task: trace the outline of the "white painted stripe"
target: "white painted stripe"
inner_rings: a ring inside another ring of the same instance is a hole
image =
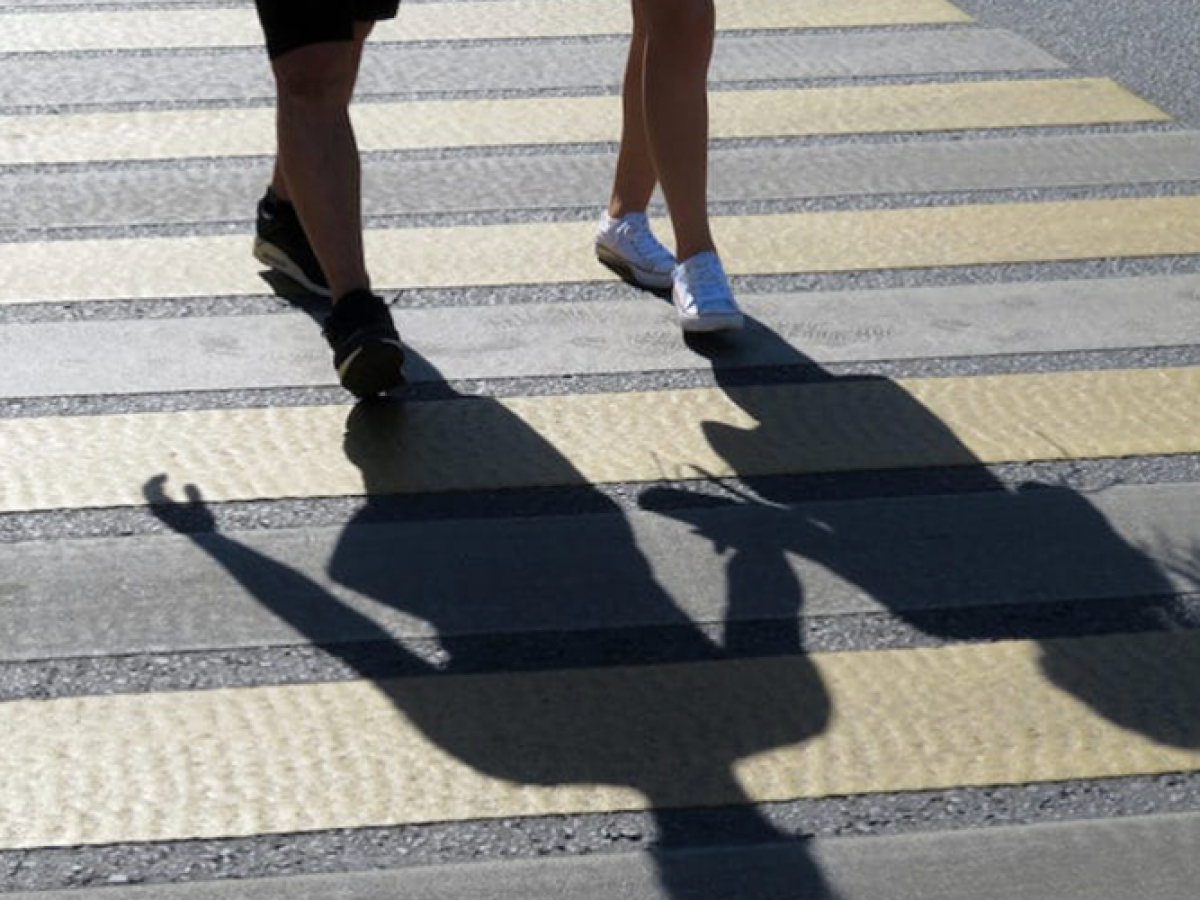
[[[325,406],[0,420],[0,510],[13,512],[145,504],[147,484],[159,474],[200,486],[211,501],[401,494],[929,467],[1200,452],[1200,366],[1182,368],[900,380],[852,380],[794,385],[494,399],[475,398],[352,408]]]
[[[1200,253],[1200,196],[1167,198],[983,205],[717,218],[712,222],[730,274],[782,274],[1171,255]],[[0,244],[0,303],[55,302],[260,294],[268,291],[250,254],[250,237],[222,237],[60,241]],[[375,283],[381,290],[598,281],[614,277],[593,257],[594,224],[590,223],[544,223],[368,231],[365,244]]]
[[[1039,80],[827,88],[798,90],[715,91],[710,95],[713,138],[794,137],[819,135],[1163,121],[1170,117],[1106,79]],[[274,111],[265,108],[0,116],[0,166],[207,157],[261,156],[274,154]],[[614,142],[619,138],[620,102],[616,96],[591,97],[363,103],[353,108],[360,149],[367,151],[439,149],[470,147]]]
[[[1007,642],[940,648],[589,670],[454,677],[0,703],[0,751],[8,776],[0,781],[0,847],[13,848],[172,840],[489,818],[766,802],[811,797],[1175,772],[1200,768],[1200,726],[1193,686],[1200,681],[1200,631],[1049,642]]]

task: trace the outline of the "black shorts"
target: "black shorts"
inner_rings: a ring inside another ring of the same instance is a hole
[[[400,0],[256,0],[257,11],[264,31],[269,55],[274,59],[293,49],[322,42],[352,40],[355,21],[376,21],[395,17]]]

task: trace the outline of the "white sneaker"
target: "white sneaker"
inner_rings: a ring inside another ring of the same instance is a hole
[[[744,318],[735,300],[725,272],[717,254],[711,251],[698,254],[682,262],[674,269],[672,299],[677,311],[684,332],[708,332],[740,330],[743,326]]]
[[[646,213],[630,213],[616,219],[612,218],[606,212],[601,215],[600,225],[595,241],[595,249],[598,258],[628,281],[645,288],[665,289],[671,286],[676,261],[672,253],[657,240],[651,231]]]

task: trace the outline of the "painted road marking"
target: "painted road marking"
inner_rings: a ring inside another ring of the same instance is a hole
[[[1036,643],[1024,642],[641,667],[453,677],[15,702],[0,705],[0,750],[9,776],[0,782],[0,848],[154,841],[475,819],[779,801],[799,798],[1174,772],[1200,767],[1200,720],[1193,686],[1200,682],[1200,633],[1192,631]]]
[[[1200,254],[1200,197],[1183,197],[973,205],[714,218],[713,226],[732,275],[776,275]],[[0,243],[0,303],[59,302],[256,295],[269,292],[244,236],[222,236]],[[608,281],[614,276],[596,262],[592,247],[595,226],[591,221],[373,230],[366,233],[366,247],[375,282],[381,290]]]
[[[146,480],[161,474],[199,485],[209,500],[221,501],[470,490],[845,471],[1200,452],[1200,367],[932,379],[825,382],[816,384],[503,399],[473,399],[360,407],[357,412],[338,406],[0,420],[0,511],[140,505]]]
[[[716,91],[710,95],[713,137],[720,139],[1155,122],[1169,121],[1169,116],[1108,79],[1087,78],[821,88],[796,90]],[[0,116],[0,165],[16,165],[272,155],[274,151],[274,111],[268,107],[252,108]],[[353,108],[360,147],[364,152],[525,145],[551,145],[613,142],[619,137],[620,103],[618,96],[591,97],[362,103]]]

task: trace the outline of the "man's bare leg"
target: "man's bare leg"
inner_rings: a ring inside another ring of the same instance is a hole
[[[374,26],[374,22],[365,22],[356,24],[355,35],[352,43],[353,63],[353,75],[351,89],[351,94],[346,101],[348,106],[352,99],[353,88],[356,83],[361,64],[365,42]],[[270,184],[277,197],[285,202],[291,202],[290,191],[277,153],[274,165]]]
[[[362,239],[361,193],[361,165],[349,110],[364,43],[370,31],[371,23],[358,23],[353,41],[328,42],[298,48],[276,59],[273,64],[277,88],[277,162],[272,184],[277,194],[294,205],[335,300],[355,290],[369,288]]]
[[[334,366],[342,385],[361,399],[381,394],[403,383],[404,349],[385,301],[371,292],[364,257],[361,206],[361,163],[349,111],[364,44],[372,26],[358,22],[351,41],[332,41],[299,47],[272,61],[277,87],[277,164],[272,186],[275,193],[291,202],[331,293],[335,307],[324,320],[323,333],[334,352]]]

